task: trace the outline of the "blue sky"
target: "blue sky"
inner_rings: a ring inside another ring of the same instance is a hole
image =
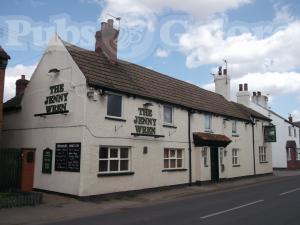
[[[235,94],[239,83],[249,83],[250,91],[260,91],[271,96],[270,105],[272,109],[285,117],[291,112],[300,121],[300,65],[298,48],[300,43],[300,2],[295,0],[284,1],[268,0],[262,0],[194,1],[190,0],[182,1],[167,0],[163,1],[152,0],[62,0],[45,1],[41,0],[13,0],[2,3],[0,10],[0,44],[5,48],[12,58],[9,63],[5,89],[5,99],[14,96],[14,82],[23,72],[30,77],[44,50],[49,39],[56,31],[64,40],[89,49],[94,49],[94,33],[99,27],[100,21],[108,19],[112,15],[121,17],[118,57],[195,84],[213,91],[212,78],[210,73],[215,71],[217,66],[222,65],[224,57],[229,61],[228,68],[232,81],[232,99],[235,100]]]

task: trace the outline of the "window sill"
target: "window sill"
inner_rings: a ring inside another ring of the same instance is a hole
[[[122,118],[107,116],[104,117],[106,118],[104,119],[117,121],[126,122],[126,120]]]
[[[116,173],[98,173],[97,175],[98,177],[102,177],[117,176],[125,176],[134,175],[134,172],[118,172]]]
[[[259,163],[264,164],[268,163],[268,161],[267,161],[263,161]]]
[[[163,169],[162,172],[176,172],[183,171],[187,171],[187,169],[183,168],[180,168],[176,169]]]
[[[232,134],[232,137],[239,137],[239,134]]]
[[[240,167],[240,165],[231,165],[234,167]]]
[[[163,124],[163,127],[170,128],[178,129],[176,128],[178,127],[170,124]]]
[[[211,130],[204,130],[204,132],[209,133],[215,133]]]

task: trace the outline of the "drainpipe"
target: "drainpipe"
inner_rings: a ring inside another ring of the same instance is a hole
[[[188,110],[188,138],[189,146],[188,150],[189,154],[189,186],[193,185],[192,184],[192,161],[191,146],[191,112],[192,111]]]
[[[254,175],[256,175],[256,167],[255,152],[255,136],[254,129],[255,121],[253,117],[252,120],[252,124],[251,122],[252,126],[252,140],[253,144],[252,142],[253,146],[253,161]]]

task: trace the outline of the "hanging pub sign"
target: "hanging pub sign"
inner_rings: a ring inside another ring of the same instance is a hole
[[[47,148],[43,150],[42,167],[42,173],[51,174],[52,170],[52,153],[53,151],[51,149]]]
[[[57,85],[50,86],[50,92],[48,96],[46,96],[46,98],[44,102],[46,113],[35,114],[35,116],[42,116],[54,114],[64,114],[70,112],[67,110],[68,92],[65,92],[64,88],[64,84],[59,84]]]
[[[56,144],[55,155],[55,171],[76,172],[80,172],[80,167],[81,147],[81,143],[58,143]]]
[[[135,129],[135,133],[132,133],[132,135],[137,136],[148,136],[159,137],[163,137],[163,135],[157,135],[156,132],[156,125],[157,119],[153,118],[152,110],[147,108],[138,108],[138,114],[134,119]]]
[[[267,142],[276,142],[276,127],[274,126],[265,126],[264,129],[264,141]]]

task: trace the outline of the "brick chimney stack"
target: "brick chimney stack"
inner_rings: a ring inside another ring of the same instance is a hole
[[[21,79],[18,79],[16,82],[16,96],[18,97],[24,94],[24,92],[29,82],[30,81],[26,80],[25,75],[21,75]]]
[[[8,61],[10,58],[10,57],[4,50],[0,45],[0,138],[1,138],[3,119],[3,104],[4,88],[5,76],[5,72],[8,62]],[[1,141],[0,143],[1,145]]]
[[[95,39],[96,37],[95,50],[95,51],[100,53],[101,52],[108,58],[111,63],[115,64],[117,61],[117,53],[118,39],[119,31],[113,27],[113,22],[115,22],[111,19],[108,19],[107,22],[102,22],[101,25],[101,30],[96,32]]]

